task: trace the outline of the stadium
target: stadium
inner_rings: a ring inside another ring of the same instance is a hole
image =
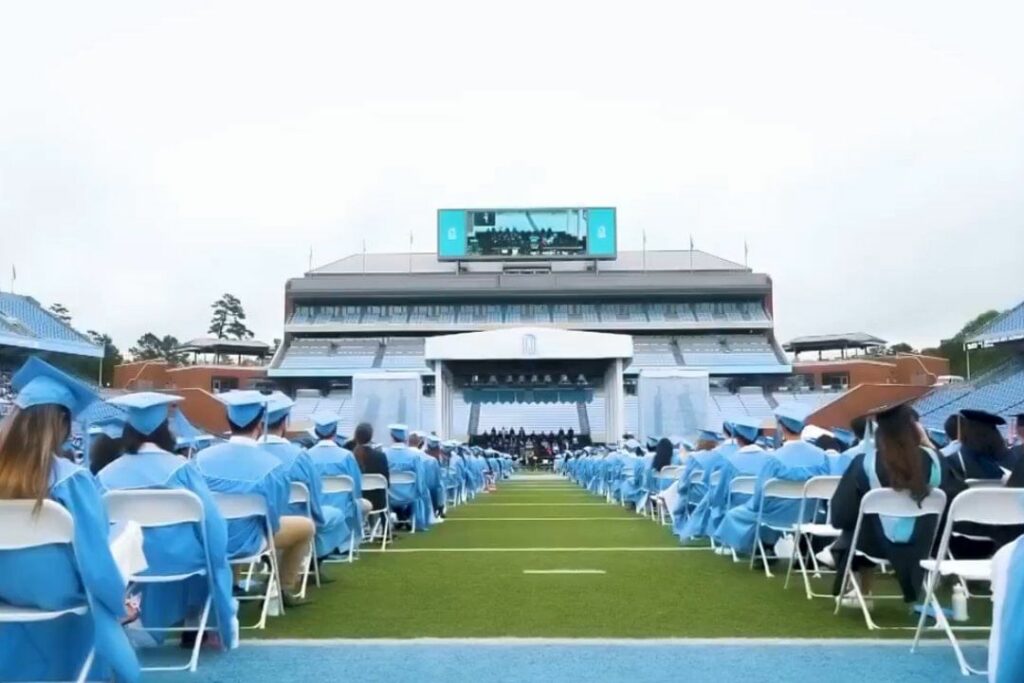
[[[955,378],[946,357],[890,351],[882,338],[858,332],[778,340],[771,275],[699,250],[617,251],[614,208],[443,210],[438,213],[438,253],[357,253],[315,268],[285,283],[281,342],[274,351],[259,341],[195,338],[177,348],[181,361],[137,360],[115,367],[110,388],[90,379],[105,350],[28,296],[0,293],[0,413],[12,412],[12,375],[25,360],[37,356],[65,369],[112,403],[94,401],[74,421],[71,457],[88,466],[102,424],[132,422],[132,397],[171,394],[178,407],[167,413],[177,452],[203,467],[204,457],[240,442],[230,397],[248,393],[287,407],[282,429],[296,449],[337,448],[365,422],[383,439],[404,445],[406,424],[431,442],[443,467],[422,508],[398,506],[401,485],[391,480],[384,508],[370,511],[348,543],[315,562],[309,549],[295,596],[281,583],[284,569],[244,558],[261,592],[250,596],[237,582],[238,621],[247,622],[242,653],[210,654],[199,636],[185,665],[173,648],[135,644],[145,667],[179,666],[198,673],[165,674],[167,681],[218,680],[240,676],[260,680],[288,666],[298,681],[316,678],[320,660],[366,675],[404,661],[394,680],[422,680],[454,665],[457,680],[661,679],[684,656],[694,680],[751,680],[765,663],[787,680],[804,680],[795,659],[825,656],[841,669],[836,682],[861,680],[866,656],[881,680],[937,681],[978,670],[985,646],[955,629],[987,629],[995,620],[987,594],[971,590],[961,623],[938,622],[923,631],[925,646],[910,656],[905,639],[877,640],[875,634],[911,634],[919,621],[899,603],[874,604],[872,595],[829,590],[836,576],[853,576],[852,564],[829,569],[808,529],[841,534],[816,508],[813,525],[760,526],[752,549],[724,546],[718,532],[687,531],[727,478],[725,517],[749,506],[732,500],[761,487],[761,501],[812,501],[802,468],[759,482],[720,461],[703,461],[708,435],[732,444],[724,430],[755,430],[748,440],[778,454],[790,446],[773,440],[787,418],[801,414],[798,441],[835,449],[859,417],[910,404],[937,444],[948,418],[970,408],[1006,418],[1001,435],[1012,442],[1024,404],[1024,302],[964,338],[965,352],[988,358],[982,373]],[[365,474],[318,474],[345,497],[369,480]],[[835,492],[841,483],[831,468],[843,455],[828,449],[828,465],[806,481]],[[957,604],[957,588],[929,587],[936,605]],[[515,668],[515,676],[495,674],[487,659],[498,657]],[[670,466],[654,467],[661,441],[674,453]],[[800,494],[777,492],[787,476],[798,480]],[[895,591],[899,578],[889,569],[877,583]],[[765,528],[784,535],[775,546],[761,540]],[[1005,569],[1005,557],[987,566],[988,578]],[[985,480],[981,488],[996,491],[1003,481]],[[729,609],[708,595],[729,595]],[[143,563],[141,545],[128,557]]]

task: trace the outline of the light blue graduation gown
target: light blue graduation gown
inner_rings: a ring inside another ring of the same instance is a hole
[[[993,630],[992,638],[999,638],[998,652],[994,653],[990,661],[990,680],[994,683],[1018,683],[1024,679],[1024,560],[1024,540],[1018,540],[1010,558],[1003,602],[998,623]]]
[[[75,680],[90,649],[95,646],[97,655],[88,680],[108,680],[112,674],[119,681],[134,682],[140,679],[139,663],[120,622],[125,615],[126,586],[109,549],[110,525],[98,487],[89,472],[64,459],[55,458],[51,474],[49,498],[66,508],[74,519],[73,545],[50,545],[21,550],[0,551],[0,600],[12,605],[58,610],[85,603],[84,585],[91,597],[89,613],[83,616],[68,615],[55,620],[30,624],[0,624],[0,681]]]
[[[220,513],[203,478],[190,462],[147,442],[136,454],[126,453],[99,472],[97,476],[101,488],[107,491],[139,489],[185,490],[195,494],[203,504],[208,555],[204,552],[199,527],[191,523],[144,529],[144,548],[148,569],[143,574],[184,574],[204,567],[213,581],[214,591],[212,605],[221,642],[229,649],[235,646],[237,604],[232,595],[232,573],[227,561],[227,525]],[[209,582],[205,576],[196,576],[186,581],[161,584],[140,584],[142,603],[141,620],[144,627],[164,628],[181,624],[188,616],[197,616],[209,595]]]
[[[643,459],[623,451],[620,456],[623,475],[620,481],[619,500],[624,503],[636,503],[642,496],[642,485]]]
[[[275,535],[280,527],[280,517],[287,512],[290,490],[290,485],[286,470],[277,459],[258,446],[255,440],[245,437],[232,436],[229,441],[211,447],[200,452],[194,459],[211,492],[231,494],[257,494],[265,499],[272,531]],[[248,518],[228,521],[228,558],[249,556],[259,552],[263,545],[265,524],[261,518]]]
[[[309,491],[309,511],[316,526],[315,545],[315,553],[318,558],[325,557],[338,549],[349,545],[351,530],[341,509],[324,503],[322,482],[313,462],[309,455],[298,446],[279,436],[269,435],[260,440],[260,446],[274,457],[285,467],[289,481],[303,483]],[[287,514],[303,516],[307,515],[306,505],[302,503],[292,503],[287,510]]]
[[[758,474],[754,495],[745,503],[734,507],[728,511],[715,531],[713,538],[738,552],[751,552],[759,532],[757,523],[759,508],[762,503],[764,484],[771,479],[781,479],[791,481],[805,481],[813,477],[828,475],[830,469],[828,460],[823,450],[807,442],[795,440],[787,442],[770,456]],[[760,538],[764,543],[773,544],[782,534],[763,525],[785,527],[800,521],[809,522],[814,511],[811,507],[804,511],[807,519],[797,520],[801,500],[764,499],[761,521]]]
[[[404,444],[394,444],[385,450],[390,472],[410,472],[416,475],[416,484],[391,484],[389,491],[391,505],[394,510],[410,510],[415,517],[418,531],[428,529],[429,519],[429,494],[425,485],[426,477],[424,469],[424,464],[418,452]]]
[[[769,456],[760,446],[749,445],[737,449],[725,457],[717,454],[704,470],[702,481],[706,488],[705,494],[683,524],[679,535],[681,540],[708,536],[718,526],[730,503],[746,500],[749,496],[738,494],[730,501],[730,487],[733,479],[738,476],[754,476],[758,475]],[[718,471],[722,473],[716,486],[710,486],[711,476]]]
[[[463,457],[456,452],[452,452],[449,456],[448,463],[445,472],[445,476],[446,480],[445,484],[447,488],[453,488],[458,489],[465,483],[465,463]]]
[[[430,508],[428,511],[432,517],[433,510],[443,508],[445,503],[445,495],[444,488],[441,476],[441,469],[440,464],[436,458],[424,452],[420,451],[420,457],[422,460],[425,479],[425,483],[430,501]]]
[[[705,475],[709,472],[711,464],[718,458],[726,457],[738,450],[738,445],[733,441],[723,443],[710,451],[696,451],[692,452],[686,462],[681,476],[678,481],[677,486],[679,493],[678,503],[672,512],[673,522],[673,533],[679,535],[682,531],[686,520],[689,514],[689,506],[698,504],[706,493]]]
[[[333,440],[322,440],[306,450],[319,476],[349,476],[354,484],[352,494],[324,494],[324,503],[342,510],[349,529],[362,531],[362,514],[359,502],[362,497],[362,475],[358,462],[352,452],[338,445]]]

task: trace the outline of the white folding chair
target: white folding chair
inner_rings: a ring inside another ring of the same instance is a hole
[[[316,539],[315,534],[310,542],[309,556],[305,559],[303,575],[299,596],[302,600],[306,597],[308,581],[312,569],[316,586],[320,587],[321,583],[318,563],[316,562],[315,549]],[[312,513],[309,489],[305,483],[293,481],[290,486],[289,504],[304,505],[306,515],[312,522]]]
[[[269,610],[270,601],[276,588],[279,614],[284,615],[283,590],[272,528],[270,522],[266,500],[258,494],[237,494],[213,493],[214,499],[223,517],[228,521],[260,517],[264,523],[264,538],[260,550],[250,555],[245,555],[229,558],[229,564],[233,566],[248,566],[250,580],[252,567],[264,559],[268,560],[270,571],[265,591],[262,596],[252,596],[244,595],[235,597],[240,601],[262,600],[263,604],[258,621],[253,626],[239,626],[243,629],[264,629]],[[247,588],[250,583],[248,579],[246,583]]]
[[[990,626],[951,626],[935,593],[940,577],[953,576],[966,589],[966,581],[992,582],[992,559],[956,560],[951,557],[949,551],[950,540],[954,533],[953,528],[956,523],[966,522],[1004,526],[1024,524],[1024,489],[980,487],[963,491],[952,500],[936,558],[923,560],[919,563],[927,572],[925,599],[923,605],[932,608],[936,622],[936,627],[944,630],[953,648],[961,671],[963,675],[988,673],[983,669],[976,669],[969,665],[956,637],[955,631],[975,632],[992,630]],[[915,650],[921,636],[928,613],[928,609],[923,609],[917,627],[911,652]]]
[[[634,465],[630,464],[631,465],[626,465],[621,468],[619,473],[620,483],[620,494],[619,498],[621,505],[625,507],[628,503],[622,494],[622,485],[634,478],[635,474]]]
[[[361,518],[361,511],[359,508],[359,503],[354,497],[355,485],[353,480],[350,476],[344,475],[327,475],[321,477],[324,495],[345,494],[351,497],[356,508],[357,514]],[[330,558],[323,560],[328,563],[337,563],[346,562],[350,563],[354,560],[356,545],[355,540],[357,531],[353,530],[350,539],[347,558],[344,559]]]
[[[0,551],[19,551],[52,544],[72,545],[74,537],[74,522],[70,513],[62,506],[52,500],[43,500],[39,511],[35,510],[36,500],[0,500]],[[88,614],[92,597],[84,586],[85,598],[84,603],[57,610],[47,610],[30,607],[19,607],[0,602],[0,624],[23,624],[50,621],[69,615],[83,616]],[[87,654],[76,680],[77,683],[84,683],[92,666],[96,651],[91,648]],[[39,576],[39,581],[46,582],[46,576]]]
[[[110,522],[115,523],[135,522],[144,530],[189,523],[197,525],[205,559],[204,565],[188,572],[172,574],[157,574],[156,568],[150,567],[145,574],[137,574],[127,578],[133,584],[161,584],[182,582],[197,576],[206,578],[208,593],[196,628],[189,626],[155,628],[143,625],[147,631],[177,633],[195,630],[196,636],[189,661],[183,666],[144,667],[142,671],[196,671],[201,647],[208,624],[213,595],[216,589],[208,569],[211,565],[205,530],[205,511],[201,501],[197,495],[187,490],[130,489],[110,491],[103,496]]]
[[[394,471],[390,473],[390,486],[393,487],[397,485],[410,485],[415,487],[417,480],[416,473],[407,471]],[[416,501],[412,502],[411,525],[411,532],[415,534],[417,530],[415,510]]]
[[[803,495],[795,532],[794,545],[790,559],[784,588],[788,588],[794,564],[797,563],[804,582],[806,596],[809,600],[818,597],[834,598],[831,593],[818,593],[813,590],[807,565],[801,547],[801,543],[807,550],[807,556],[813,571],[813,578],[820,578],[823,573],[834,573],[834,570],[823,570],[819,565],[813,549],[814,538],[834,539],[839,538],[842,532],[831,524],[831,509],[830,505],[824,522],[818,522],[822,503],[831,501],[841,477],[837,476],[816,476],[804,482]],[[811,506],[812,513],[807,515],[808,506]],[[801,522],[809,517],[811,522]]]
[[[666,489],[665,482],[670,486],[677,482],[681,476],[684,468],[676,465],[669,465],[661,468],[657,474],[656,479],[658,490],[652,497],[658,512],[658,520],[661,525],[666,525],[666,517],[671,521],[671,514],[661,493]]]
[[[753,495],[756,488],[757,476],[735,476],[730,482],[726,508],[731,509],[734,505],[734,496],[738,494]],[[730,554],[732,558],[733,562],[741,562],[736,553],[735,549],[723,547],[722,554]],[[713,474],[719,475],[715,481],[716,482],[721,479],[721,470]]]
[[[876,624],[871,615],[863,591],[852,567],[855,555],[860,555],[877,564],[883,564],[884,560],[875,558],[856,550],[866,515],[883,515],[888,517],[917,519],[928,516],[935,516],[937,521],[927,548],[933,547],[938,531],[938,520],[945,509],[946,495],[940,488],[934,488],[919,504],[912,499],[908,492],[888,488],[872,489],[862,498],[858,515],[846,561],[839,593],[835,598],[835,613],[838,614],[848,585],[852,587],[853,594],[862,612],[869,630],[905,630],[911,627],[882,627]],[[872,600],[903,600],[902,594],[880,595],[872,595]]]
[[[391,534],[391,524],[388,483],[387,479],[381,474],[368,473],[363,475],[362,482],[362,490],[364,494],[371,491],[383,491],[385,500],[384,507],[371,509],[367,515],[367,519],[375,518],[367,542],[374,542],[378,529],[380,529],[382,539],[381,550],[385,550]]]
[[[754,568],[755,561],[758,553],[760,553],[765,574],[769,579],[773,576],[770,570],[765,546],[761,538],[761,526],[786,534],[796,536],[796,527],[802,520],[803,505],[800,506],[799,515],[792,524],[784,526],[767,524],[763,522],[764,507],[766,499],[803,500],[805,482],[780,479],[769,479],[764,485],[758,509],[757,522],[755,528],[755,547],[751,550],[750,569]]]
[[[1001,488],[1005,485],[1003,479],[990,479],[970,478],[965,480],[966,485],[971,489],[978,488]]]

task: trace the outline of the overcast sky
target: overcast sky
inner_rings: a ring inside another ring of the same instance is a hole
[[[0,13],[0,287],[8,289],[12,263],[17,269],[16,291],[69,306],[79,328],[106,331],[125,349],[146,330],[188,338],[205,334],[211,302],[226,290],[241,297],[258,338],[281,337],[284,281],[306,270],[311,247],[315,266],[358,251],[407,250],[411,230],[417,251],[434,250],[435,209],[447,206],[615,205],[619,211],[619,249],[638,249],[645,229],[649,248],[686,248],[691,233],[698,248],[741,262],[746,239],[752,267],[773,277],[778,336],[862,330],[895,341],[931,345],[986,308],[1007,308],[1024,298],[1024,9],[1020,2],[661,3],[459,2],[278,3],[262,8],[252,2],[5,3]]]

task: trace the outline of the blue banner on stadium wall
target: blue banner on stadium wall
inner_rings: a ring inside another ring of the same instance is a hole
[[[611,207],[572,208],[500,209],[442,209],[438,211],[438,260],[552,260],[575,259],[614,259],[617,254],[616,223],[616,209]]]

